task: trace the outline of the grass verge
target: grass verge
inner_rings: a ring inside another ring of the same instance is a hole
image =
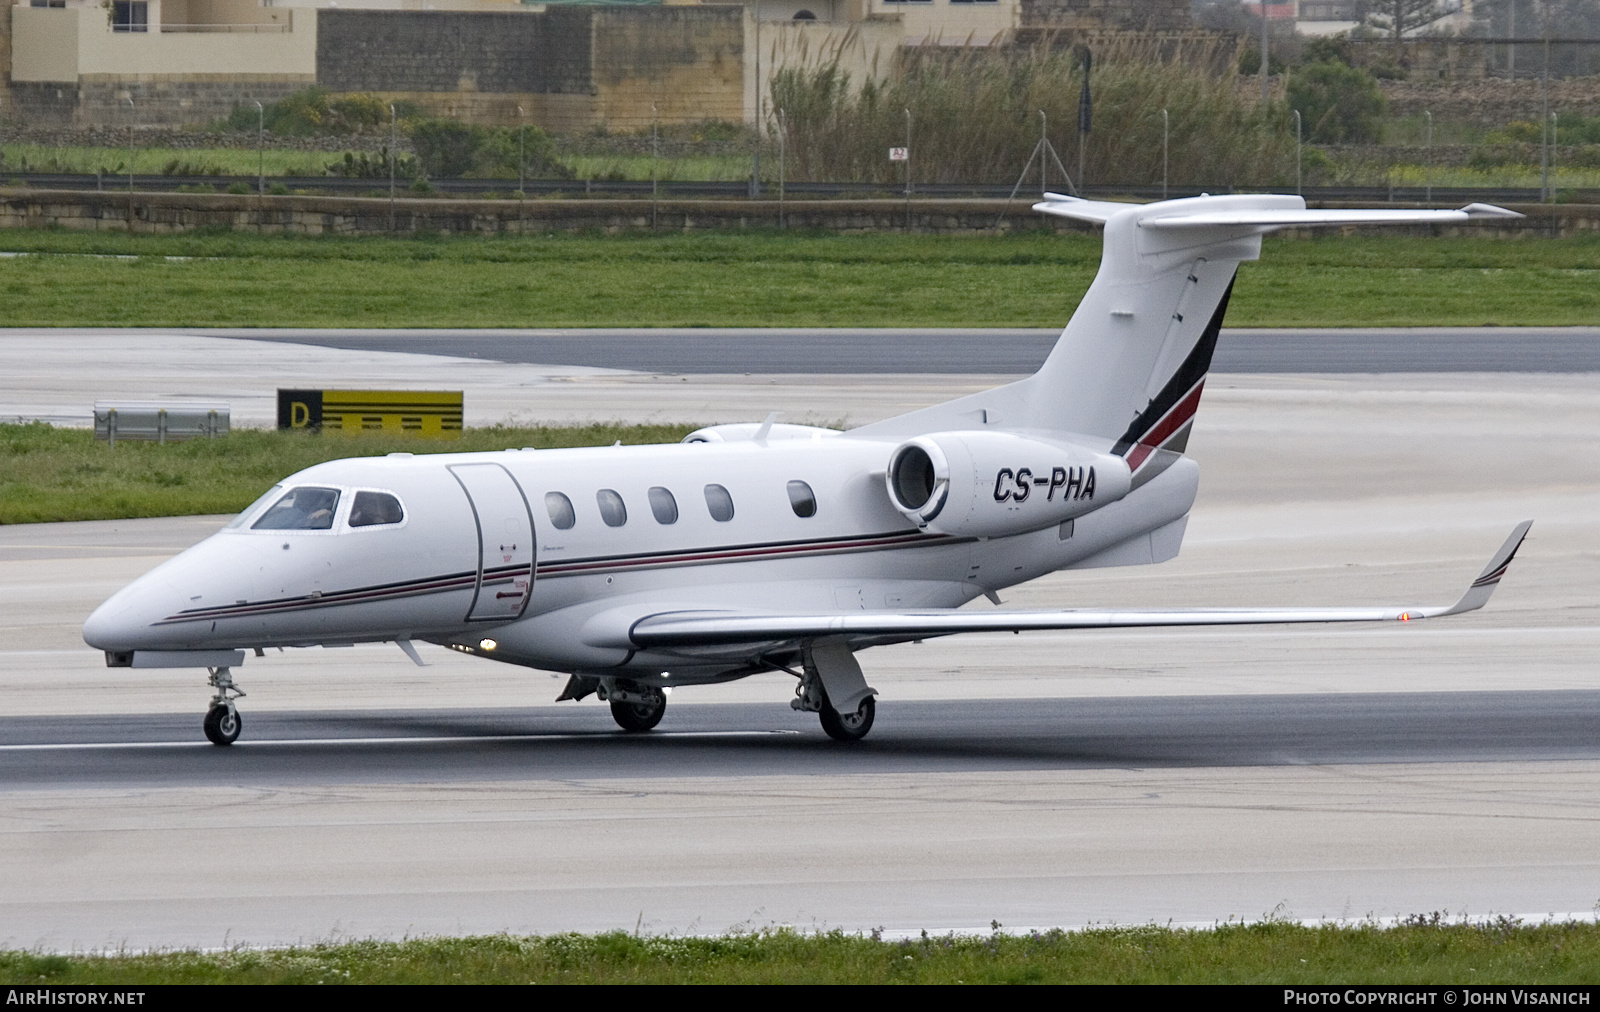
[[[1589,983],[1600,973],[1600,928],[1593,924],[1524,925],[1510,919],[1482,925],[1451,924],[1421,917],[1396,927],[1309,927],[1273,921],[1203,930],[1142,927],[1021,935],[949,936],[894,942],[838,932],[813,934],[777,931],[708,938],[637,937],[626,934],[480,937],[335,944],[205,953],[190,951],[84,956],[0,951],[0,981],[7,984],[360,983],[1121,983],[1422,984]]]
[[[6,326],[522,327],[629,326],[1060,326],[1069,317],[1099,266],[1099,237],[1038,232],[1007,236],[836,235],[777,232],[526,237],[306,238],[224,232],[167,236],[16,230],[0,235],[0,250],[45,254],[0,259]],[[1268,240],[1261,262],[1243,264],[1227,319],[1232,326],[1583,325],[1600,320],[1600,236],[1545,240],[1358,236],[1309,240]]]
[[[92,431],[35,424],[0,426],[0,524],[236,513],[285,475],[330,459],[405,451],[420,453],[607,445],[619,440],[628,444],[677,441],[694,426],[590,425],[586,426],[518,428],[498,426],[465,430],[460,441],[436,442],[398,437],[339,438],[269,430],[235,430],[225,439],[163,444],[120,442],[115,449],[94,441]]]

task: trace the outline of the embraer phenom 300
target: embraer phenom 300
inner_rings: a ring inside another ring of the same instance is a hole
[[[1443,223],[1516,215],[1476,203],[1460,210],[1308,210],[1296,195],[1207,196],[1138,205],[1048,195],[1036,211],[1104,224],[1103,259],[1095,280],[1039,372],[1009,385],[844,432],[768,422],[703,428],[674,445],[357,458],[319,464],[282,480],[222,530],[119,591],[88,618],[83,636],[115,666],[208,668],[214,696],[203,726],[210,741],[229,745],[241,729],[232,672],[251,649],[393,641],[420,664],[412,640],[440,644],[485,658],[571,674],[560,699],[599,695],[624,730],[647,731],[662,718],[669,688],[785,672],[797,680],[794,708],[815,712],[832,738],[861,739],[874,723],[874,697],[853,654],[866,647],[960,633],[1115,627],[1414,620],[1462,613],[1484,605],[1530,525],[1522,523],[1453,606],[1294,609],[967,611],[961,605],[1055,570],[1159,563],[1177,555],[1198,485],[1198,465],[1184,453],[1239,263],[1259,257],[1262,234],[1288,226]]]

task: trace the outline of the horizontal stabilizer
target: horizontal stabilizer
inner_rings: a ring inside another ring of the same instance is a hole
[[[781,614],[705,610],[661,612],[644,616],[627,628],[625,647],[666,649],[752,642],[808,640],[824,637],[916,639],[963,633],[1118,628],[1397,621],[1407,621],[1451,615],[1483,607],[1531,526],[1530,520],[1518,526],[1460,600],[1452,606],[1418,607],[1266,608],[1114,610],[1078,609],[1051,611],[983,611],[948,610]]]
[[[1288,227],[1376,225],[1443,224],[1473,220],[1522,218],[1520,213],[1493,205],[1476,202],[1456,210],[1414,209],[1322,209],[1271,207],[1213,206],[1224,202],[1216,198],[1189,198],[1155,204],[1140,204],[1106,201],[1092,201],[1061,194],[1047,193],[1045,199],[1032,206],[1035,211],[1064,218],[1103,223],[1119,212],[1142,209],[1138,223],[1141,228],[1160,229],[1211,228],[1238,228],[1260,233]],[[1227,202],[1238,204],[1238,198]]]
[[[1488,218],[1522,218],[1520,213],[1488,204],[1475,203],[1455,210],[1403,209],[1239,209],[1154,216],[1142,218],[1139,225],[1144,228],[1241,227],[1268,229],[1303,226],[1438,224]]]

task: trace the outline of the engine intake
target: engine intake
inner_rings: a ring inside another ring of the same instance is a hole
[[[900,445],[891,454],[885,477],[890,502],[921,528],[956,536],[997,537],[1037,530],[1083,515],[1127,495],[1131,475],[1124,459],[1069,443],[999,432],[963,431],[921,435]]]

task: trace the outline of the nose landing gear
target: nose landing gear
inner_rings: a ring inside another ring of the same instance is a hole
[[[600,695],[609,702],[613,719],[625,731],[638,733],[653,729],[663,717],[666,705],[665,694],[658,688],[623,679],[602,680],[598,690]]]
[[[214,746],[230,746],[238,737],[242,728],[242,720],[233,701],[246,696],[244,692],[236,687],[231,678],[231,670],[226,667],[208,669],[210,673],[208,684],[217,689],[203,722],[204,735]]]

